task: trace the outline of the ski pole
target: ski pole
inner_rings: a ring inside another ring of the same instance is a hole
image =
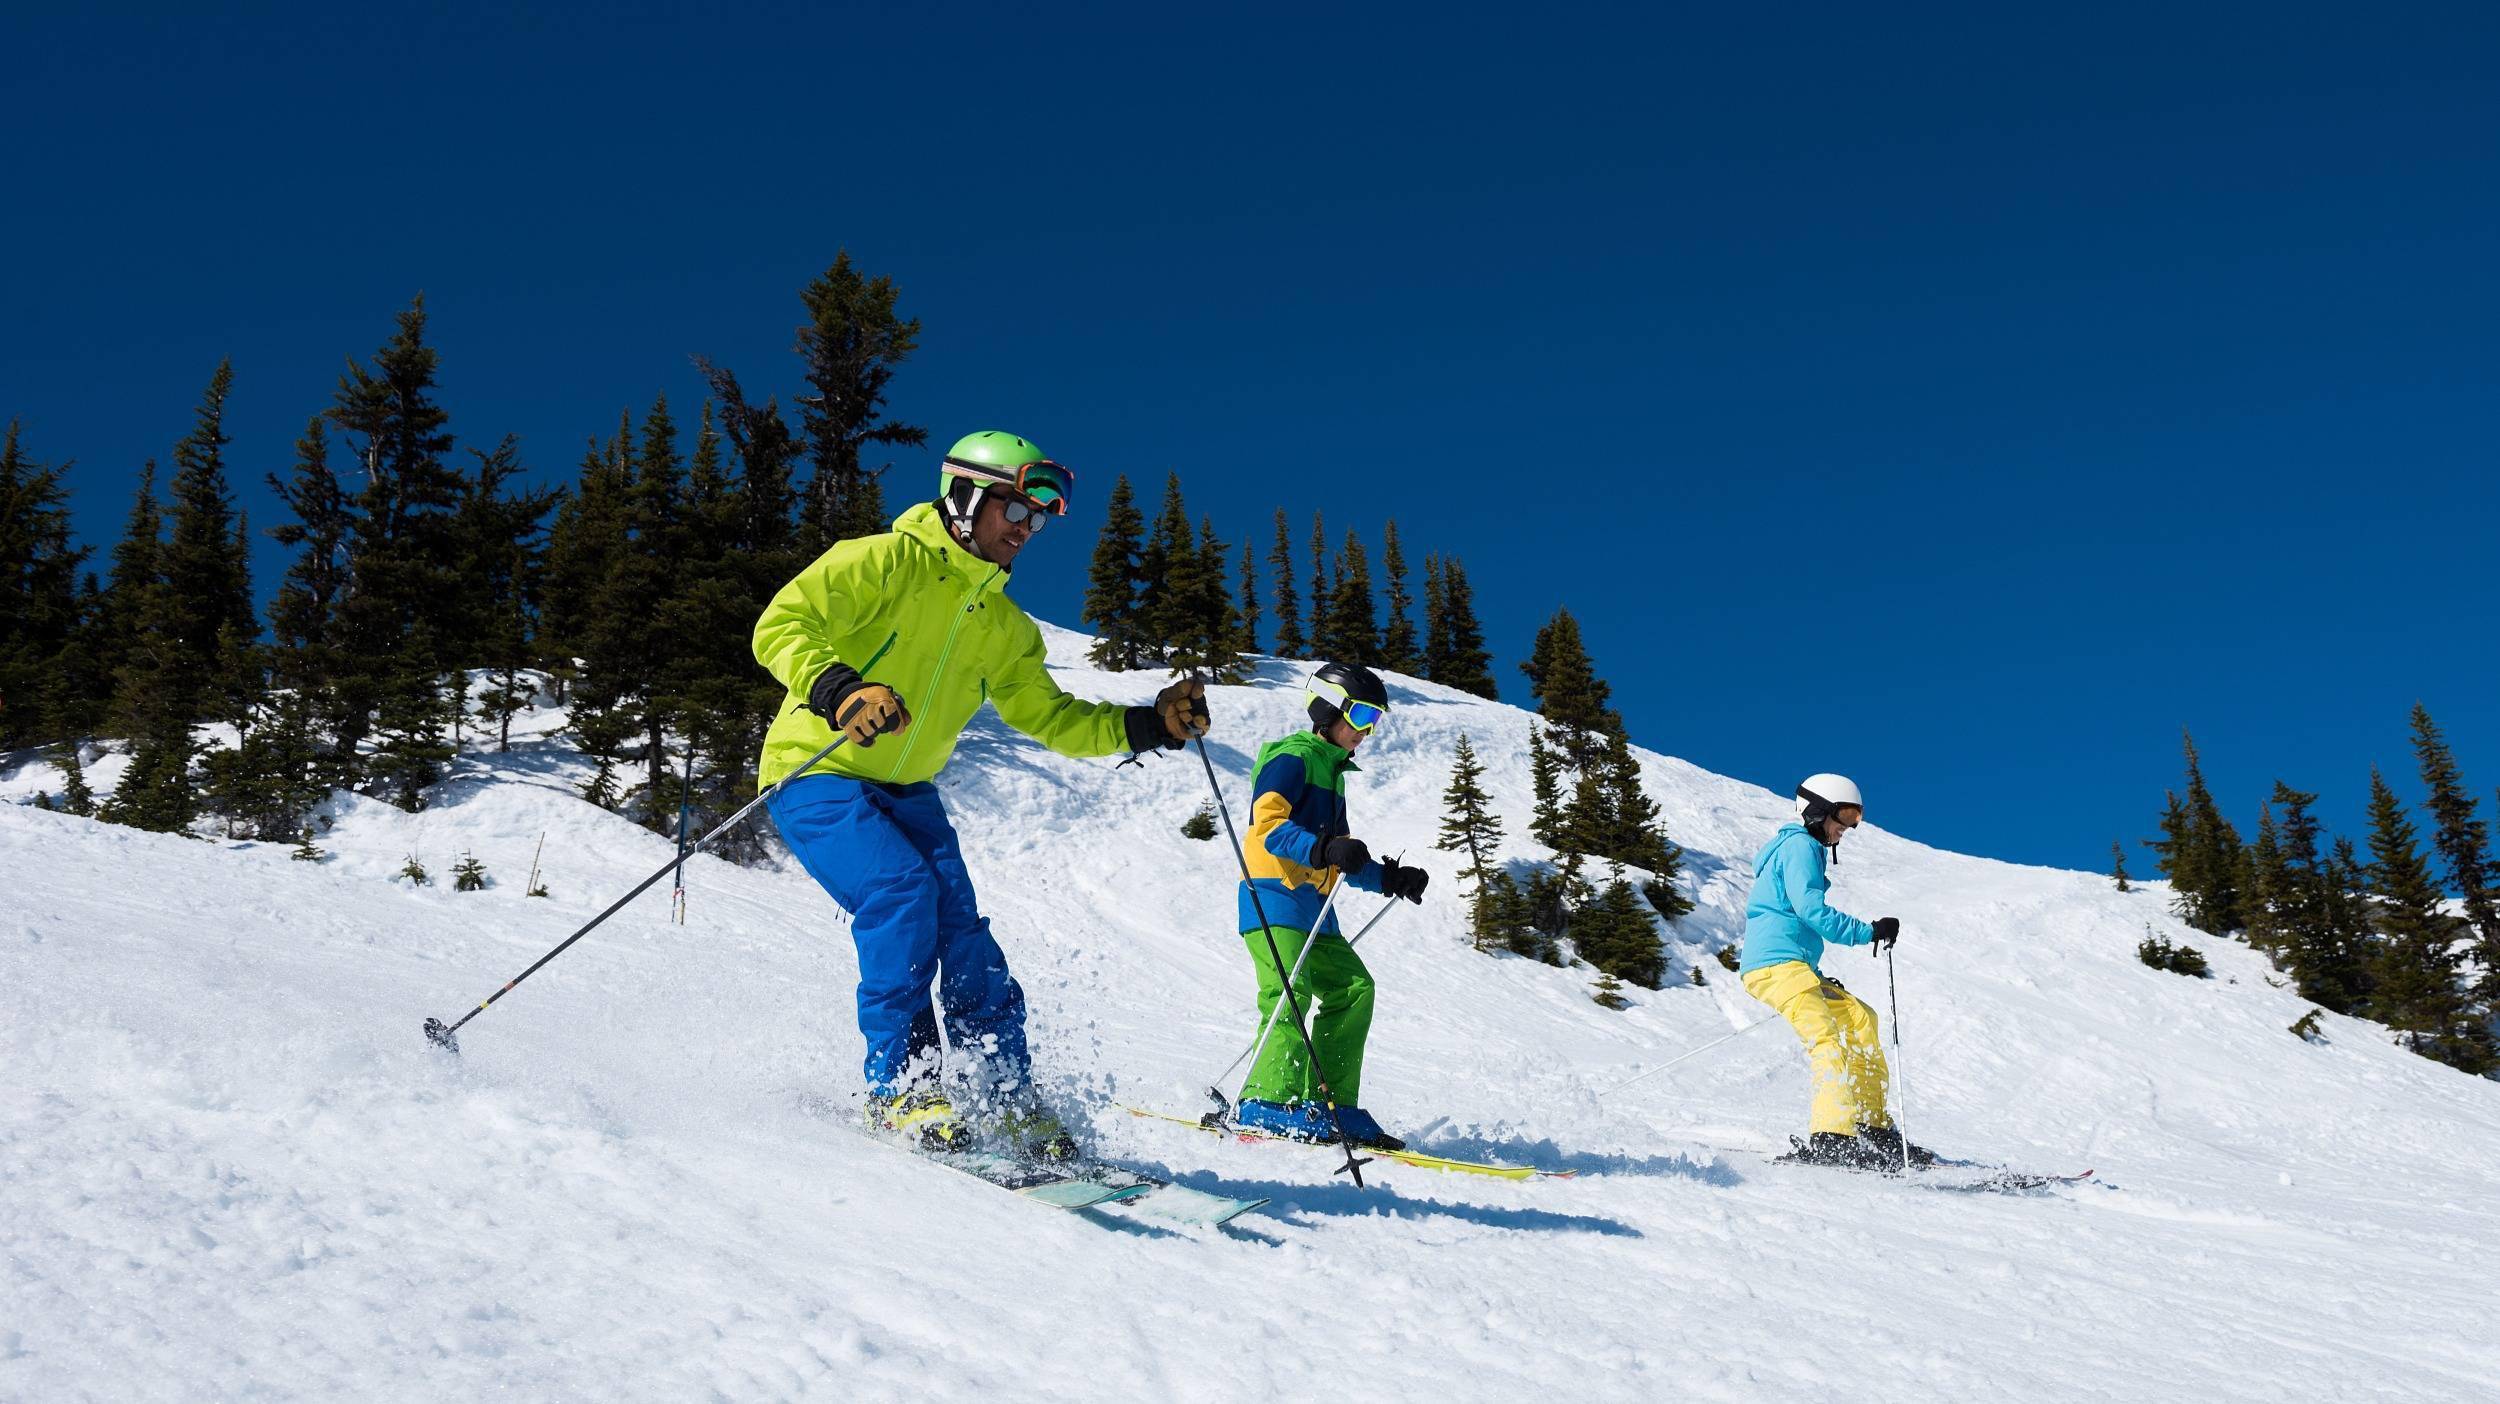
[[[1241,1060],[1237,1059],[1208,1084],[1207,1092],[1219,1109],[1202,1118],[1202,1124],[1214,1129],[1230,1119],[1233,1104],[1224,1097],[1221,1086]],[[1344,886],[1342,882],[1330,891],[1286,978],[1289,986],[1301,967]],[[1280,1001],[1270,1009],[1249,1055],[1254,1069],[1277,1013],[1282,1011],[1284,1004]]]
[[[1246,861],[1246,851],[1232,820],[1202,735],[1194,740],[1232,848],[1261,926],[1273,970],[1285,977],[1285,964]],[[1305,1048],[1314,1085],[1320,1093],[1347,1159],[1342,1171],[1349,1173],[1358,1189],[1365,1186],[1359,1167],[1370,1158],[1358,1156],[1352,1139],[1338,1115],[1334,1098],[1323,1077],[1309,1031],[1304,1025],[1299,1006],[1288,977],[1281,989],[1285,1007]]]
[[[1906,1109],[1907,1087],[1901,1056],[1901,1041],[1897,1002],[1897,986],[1894,975],[1893,947],[1898,942],[1887,942],[1885,953],[1887,972],[1888,1002],[1894,1047],[1892,1067],[1894,1084],[1894,1126],[1902,1146],[1902,1169],[1905,1174],[1911,1169],[1908,1137],[1902,1127],[1901,1111]]]
[[[672,917],[677,924],[684,924],[686,896],[683,878],[683,870],[690,811],[692,764],[695,757],[695,749],[690,744],[685,763],[685,769],[681,794],[681,805],[676,837],[678,847],[676,868],[672,894]]]
[[[1659,1065],[1611,1087],[1599,1091],[1596,1095],[1602,1098],[1611,1095],[1668,1069],[1678,1064],[1779,1020],[1777,1013],[1765,1017]]]
[[[489,997],[448,1026],[433,1018],[426,1019],[423,1030],[428,1040],[456,1055],[459,1051],[454,1036],[457,1030],[575,943],[669,873],[682,859],[682,855],[663,865]],[[698,852],[715,838],[723,835],[792,780],[806,774],[810,768],[842,744],[847,737],[838,732],[828,744],[687,848],[686,852]]]
[[[1220,1085],[1246,1058],[1255,1066],[1281,1009],[1279,1005],[1271,1008],[1254,1043],[1209,1082],[1208,1093],[1218,1106],[1215,1125],[1229,1118],[1232,1104],[1221,1094]],[[1318,920],[1313,923],[1313,934],[1296,958],[1287,983],[1297,976],[1301,965],[1317,939],[1317,929],[1324,923],[1337,895],[1344,888],[1342,883],[1331,894]],[[1346,943],[1350,949],[1388,914],[1394,902],[1384,904]]]

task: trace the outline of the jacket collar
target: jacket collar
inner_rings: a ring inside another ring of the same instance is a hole
[[[1011,573],[1009,568],[999,566],[978,556],[951,536],[934,502],[922,502],[903,512],[892,525],[897,533],[917,541],[940,556],[947,564],[978,583],[975,594],[984,594],[994,589],[1004,592]]]

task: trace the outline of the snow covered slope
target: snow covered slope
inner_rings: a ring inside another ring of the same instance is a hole
[[[1898,963],[1912,1135],[1947,1152],[2059,1171],[2095,1167],[2102,1184],[2030,1198],[1972,1196],[1763,1162],[1804,1119],[1804,1065],[1784,1027],[1766,1028],[1609,1099],[1593,1092],[1764,1014],[1705,953],[1735,935],[1750,856],[1787,812],[1782,798],[1644,751],[1646,778],[1704,905],[1678,932],[1708,978],[1601,1010],[1577,972],[1467,950],[1452,856],[1430,850],[1455,737],[1470,734],[1515,836],[1529,811],[1525,713],[1400,679],[1394,721],[1364,752],[1353,805],[1363,835],[1435,873],[1430,902],[1392,914],[1363,947],[1381,986],[1365,1102],[1428,1148],[1582,1171],[1577,1180],[1511,1184],[1380,1166],[1358,1191],[1318,1151],[1240,1145],[1116,1112],[1115,1098],[1180,1110],[1253,1033],[1227,853],[1176,832],[1204,792],[1195,758],[1068,763],[982,718],[943,782],[986,904],[1031,998],[1037,1053],[1108,1155],[1200,1187],[1275,1199],[1226,1233],[1174,1234],[1044,1210],[869,1143],[801,1103],[857,1086],[846,922],[803,875],[694,861],[686,926],[656,890],[467,1027],[458,1061],[425,1045],[421,1020],[457,1017],[667,856],[668,843],[574,799],[581,764],[541,728],[510,755],[472,754],[423,815],[342,799],[325,864],[291,863],[286,848],[151,836],[7,805],[0,817],[0,1400],[503,1397],[530,1399],[1251,1399],[1277,1396],[1472,1399],[2489,1399],[2500,1370],[2489,1263],[2500,1248],[2500,1089],[2392,1048],[2372,1027],[2327,1016],[2323,1045],[2285,1032],[2307,1008],[2247,951],[2177,929],[2157,892],[1938,852],[1870,826],[1848,841],[1833,895],[1843,908],[1904,919]],[[1252,686],[1219,690],[1216,756],[1240,815],[1250,751],[1297,716],[1293,667],[1270,662]],[[1080,636],[1052,631],[1053,656],[1072,691],[1142,701],[1157,679],[1086,671]],[[2204,949],[2217,978],[2194,982],[2136,962],[2146,928]],[[1882,1006],[1882,966],[1842,951],[1831,971]],[[495,887],[454,894],[447,873],[462,848],[487,862]],[[520,893],[542,831],[551,900]],[[390,879],[412,852],[437,875],[424,889]],[[54,782],[34,767],[7,780],[13,797]],[[1798,755],[1797,769],[1849,768],[1848,756]],[[1880,820],[1884,777],[1861,774]]]

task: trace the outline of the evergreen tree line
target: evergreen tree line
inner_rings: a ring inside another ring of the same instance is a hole
[[[2299,992],[2325,1009],[2384,1022],[2412,1050],[2479,1074],[2500,1071],[2492,1024],[2500,1008],[2500,863],[2493,858],[2488,827],[2448,745],[2428,711],[2417,703],[2411,714],[2412,745],[2427,796],[2431,852],[2424,853],[2415,821],[2376,766],[2371,769],[2367,858],[2351,839],[2327,834],[2312,810],[2319,796],[2278,780],[2260,810],[2253,843],[2224,816],[2204,780],[2192,736],[2185,740],[2185,789],[2168,795],[2157,838],[2144,841],[2173,890],[2173,911],[2198,930],[2243,940],[2288,973]],[[2480,976],[2464,978],[2469,957]],[[2123,852],[2115,875],[2124,883]]]
[[[793,420],[770,398],[756,405],[730,370],[697,360],[708,389],[689,451],[666,398],[589,443],[574,484],[533,490],[515,438],[458,453],[420,296],[368,363],[351,359],[329,402],[310,417],[287,470],[267,477],[291,518],[266,530],[293,555],[262,619],[255,614],[248,562],[251,526],[235,508],[224,418],[235,371],[217,366],[161,490],[155,462],[142,468],[126,527],[101,576],[70,539],[63,465],[36,462],[15,420],[0,443],[0,607],[14,622],[0,650],[0,749],[53,748],[65,772],[62,806],[141,828],[180,833],[211,816],[232,836],[308,842],[312,810],[338,788],[419,810],[466,742],[509,749],[513,718],[544,699],[570,705],[574,737],[596,766],[586,796],[661,830],[707,826],[753,794],[753,760],[782,690],[754,667],[748,645],[758,603],[833,542],[888,529],[876,449],[926,444],[926,430],[884,417],[886,384],[917,343],[919,322],[898,317],[891,280],[867,277],[844,255],[804,289],[796,346],[806,384]],[[95,803],[80,744],[98,735],[128,738],[131,761],[107,802]]]
[[[1598,677],[1575,618],[1565,608],[1540,630],[1524,671],[1545,726],[1530,732],[1530,764],[1535,803],[1527,832],[1555,853],[1553,862],[1524,865],[1525,879],[1492,860],[1505,829],[1481,783],[1483,768],[1465,736],[1458,744],[1438,848],[1465,854],[1471,929],[1478,950],[1505,951],[1560,965],[1564,946],[1601,973],[1596,999],[1609,1008],[1621,1008],[1620,981],[1659,989],[1667,972],[1666,950],[1655,919],[1675,920],[1693,908],[1678,886],[1683,854],[1659,826],[1657,806],[1646,795],[1622,718],[1609,704],[1610,686]],[[1647,874],[1636,885],[1629,868]]]
[[[1083,616],[1099,636],[1088,657],[1098,666],[1114,670],[1160,668],[1203,671],[1228,682],[1245,675],[1244,657],[1266,651],[1280,657],[1351,662],[1425,678],[1492,700],[1498,695],[1465,568],[1455,555],[1426,553],[1422,623],[1416,621],[1408,561],[1395,519],[1387,521],[1382,542],[1386,595],[1375,591],[1366,545],[1351,529],[1332,550],[1323,513],[1314,513],[1308,540],[1307,596],[1298,569],[1288,514],[1278,508],[1266,561],[1268,589],[1263,601],[1256,543],[1242,542],[1237,562],[1207,516],[1193,528],[1178,475],[1171,474],[1150,532],[1125,474],[1114,482],[1092,559]],[[1262,649],[1262,624],[1271,613],[1275,621],[1272,649]]]

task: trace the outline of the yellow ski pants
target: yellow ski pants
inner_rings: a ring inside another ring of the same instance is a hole
[[[1809,1056],[1813,1086],[1810,1131],[1853,1134],[1860,1125],[1890,1126],[1885,1097],[1888,1069],[1881,1048],[1876,1016],[1869,1006],[1802,961],[1790,961],[1759,968],[1742,975],[1747,992],[1775,1009],[1794,1028]]]

